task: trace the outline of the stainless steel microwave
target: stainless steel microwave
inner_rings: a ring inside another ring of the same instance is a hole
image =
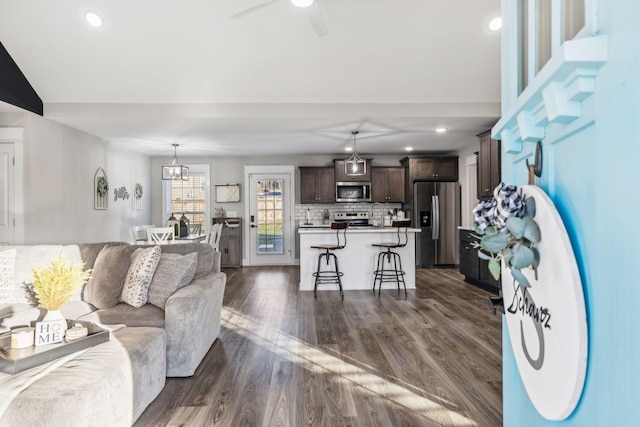
[[[371,182],[336,182],[336,202],[371,202]]]

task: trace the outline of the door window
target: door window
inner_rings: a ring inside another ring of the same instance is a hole
[[[258,225],[257,242],[257,249],[259,254],[283,254],[283,196],[282,191],[284,187],[283,180],[277,179],[269,179],[256,181],[257,189],[257,221]]]

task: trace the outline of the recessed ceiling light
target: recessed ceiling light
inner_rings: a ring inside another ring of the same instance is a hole
[[[347,152],[351,152],[353,149],[353,147],[352,146],[348,146],[343,149]]]
[[[447,131],[448,129],[444,127],[440,127],[435,129],[435,131],[438,133],[443,133]]]
[[[498,17],[495,17],[489,22],[488,27],[491,31],[498,31],[502,26],[502,19],[499,15]]]
[[[409,146],[407,146],[406,148],[405,146],[405,151],[413,151],[413,147]]]
[[[93,27],[97,28],[101,27],[103,23],[102,19],[97,13],[93,12],[87,12],[85,16],[86,21]]]
[[[296,6],[302,8],[310,6],[313,2],[315,0],[291,0],[291,3]]]

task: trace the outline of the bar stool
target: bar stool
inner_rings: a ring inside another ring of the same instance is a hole
[[[314,292],[314,296],[317,297],[317,289],[319,284],[333,283],[338,285],[342,299],[344,299],[342,284],[341,279],[343,273],[339,271],[337,257],[332,251],[343,249],[346,245],[346,231],[348,224],[347,222],[333,222],[331,225],[331,229],[336,231],[336,245],[314,245],[310,247],[313,249],[319,249],[324,251],[318,257],[317,271],[312,275],[315,277]],[[321,265],[324,258],[328,269],[330,264],[330,257],[334,262],[334,270],[321,270]]]
[[[396,282],[398,287],[398,291],[400,291],[400,282],[404,286],[405,296],[407,293],[406,284],[404,278],[405,273],[402,269],[400,254],[391,250],[404,247],[408,244],[408,237],[407,230],[410,224],[410,220],[397,220],[392,222],[392,227],[397,228],[397,242],[389,243],[375,243],[371,246],[385,249],[378,254],[377,265],[374,275],[373,290],[375,293],[376,283],[379,283],[378,295],[380,296],[381,287],[383,282]],[[385,258],[387,265],[385,267]],[[405,233],[402,233],[403,228]],[[401,237],[404,234],[404,238]]]

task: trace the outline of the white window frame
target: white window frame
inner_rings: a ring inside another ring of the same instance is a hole
[[[205,215],[202,233],[207,233],[211,225],[210,222],[211,215],[210,213],[211,209],[210,207],[211,203],[210,166],[209,164],[185,164],[189,169],[189,175],[196,174],[205,174]],[[162,225],[166,222],[172,213],[176,213],[171,210],[171,196],[170,192],[171,188],[171,181],[165,179],[162,183]]]
[[[535,81],[536,76],[542,72],[546,64],[537,71],[538,47],[536,13],[538,0],[528,0],[528,10],[527,15],[528,19],[527,50],[527,70],[521,70],[522,54],[520,40],[515,42],[516,55],[518,59],[515,65],[518,71],[512,75],[517,79],[515,86],[517,88],[516,97],[522,93],[526,87],[521,87],[521,71],[526,72],[527,76],[527,88]],[[557,53],[564,42],[563,37],[564,31],[563,0],[552,0],[551,47],[551,58]],[[597,35],[599,31],[597,24],[597,0],[585,0],[585,25],[572,39],[577,39]],[[503,0],[503,9],[518,28],[521,21],[520,1]],[[505,8],[505,2],[511,4]]]

